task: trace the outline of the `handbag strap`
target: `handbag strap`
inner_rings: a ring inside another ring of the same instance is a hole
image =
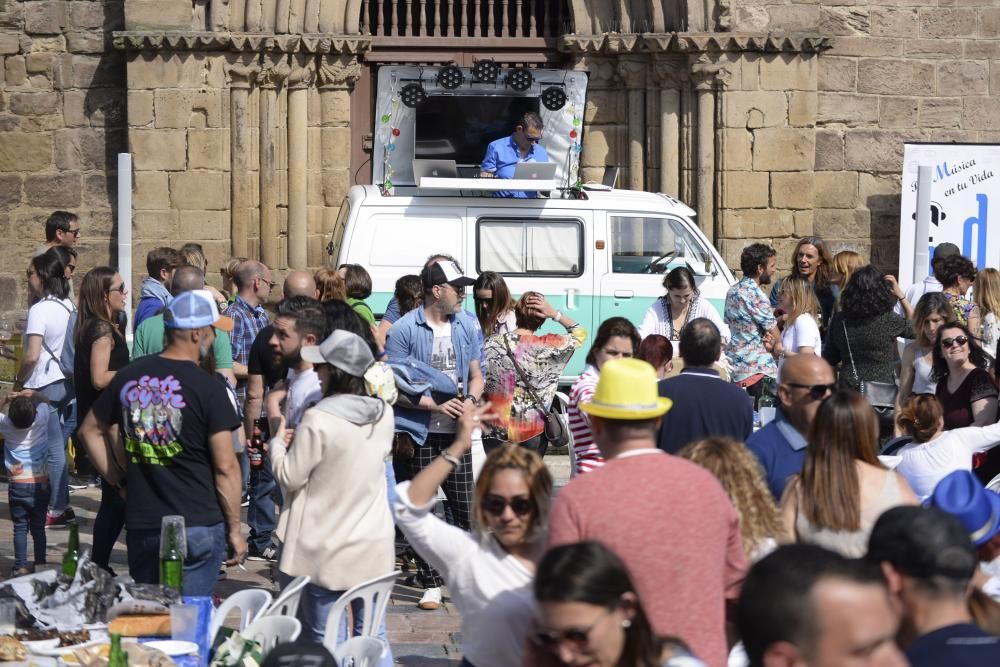
[[[843,329],[848,352],[852,368],[853,373],[856,381],[860,384],[860,379],[858,375],[852,352],[846,325],[846,323],[842,320],[841,322]]]
[[[508,336],[504,335],[504,347],[508,355],[511,360],[519,379],[532,399],[536,404],[536,408],[544,418],[545,414],[544,404],[539,397],[525,376],[518,363],[509,344]]]

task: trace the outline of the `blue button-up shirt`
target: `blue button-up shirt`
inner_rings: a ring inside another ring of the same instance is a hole
[[[518,163],[525,162],[549,162],[549,158],[544,148],[538,143],[533,143],[526,156],[522,157],[519,149],[512,135],[493,141],[488,145],[485,156],[481,164],[481,170],[494,173],[496,178],[511,179]],[[493,194],[498,197],[531,198],[537,196],[536,192],[514,191],[498,191]]]
[[[776,501],[780,501],[790,477],[800,473],[804,463],[808,443],[805,437],[796,430],[780,407],[776,412],[775,419],[751,435],[746,441],[746,446],[758,459],[765,473],[765,480]]]
[[[247,365],[251,348],[258,333],[269,324],[267,312],[260,304],[252,306],[241,297],[237,296],[233,303],[227,308],[225,314],[233,319],[234,325],[230,337],[232,345],[232,356],[234,361],[243,365]],[[237,381],[236,392],[241,406],[246,400],[246,389],[247,383],[245,379]]]

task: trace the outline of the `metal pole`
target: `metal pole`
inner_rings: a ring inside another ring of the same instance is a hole
[[[931,208],[931,190],[933,179],[933,170],[931,166],[919,165],[918,172],[916,207],[916,226],[914,240],[913,284],[919,283],[929,275],[929,235]]]
[[[122,278],[130,298],[133,297],[132,246],[132,157],[130,153],[119,153],[117,157],[117,176],[118,180],[117,201],[118,271]],[[134,321],[129,317],[125,337],[130,350],[133,338]]]

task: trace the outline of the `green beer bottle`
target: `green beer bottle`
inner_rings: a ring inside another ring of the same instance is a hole
[[[62,573],[67,576],[72,578],[76,574],[79,556],[79,536],[77,523],[69,523],[70,534],[67,548],[62,560]]]
[[[182,592],[184,556],[181,551],[177,532],[179,527],[175,524],[168,524],[165,531],[165,544],[161,547],[160,568],[160,585],[172,588],[178,592]]]
[[[127,667],[128,663],[127,653],[122,649],[121,642],[121,635],[116,633],[110,634],[111,646],[108,662],[108,667]]]

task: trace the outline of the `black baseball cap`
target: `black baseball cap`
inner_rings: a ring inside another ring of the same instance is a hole
[[[948,257],[962,254],[959,249],[955,244],[948,242],[944,242],[937,245],[934,249],[933,258],[942,260]]]
[[[447,283],[456,288],[462,288],[469,287],[475,284],[475,279],[465,276],[455,262],[447,259],[441,259],[425,267],[421,273],[421,279],[425,289],[429,289],[434,286],[441,285]]]
[[[955,517],[934,507],[901,506],[889,510],[882,514],[876,522],[869,537],[869,545],[866,560],[874,562],[888,562],[905,575],[922,579],[938,576],[961,581],[971,580],[978,562],[973,544],[964,525]]]

